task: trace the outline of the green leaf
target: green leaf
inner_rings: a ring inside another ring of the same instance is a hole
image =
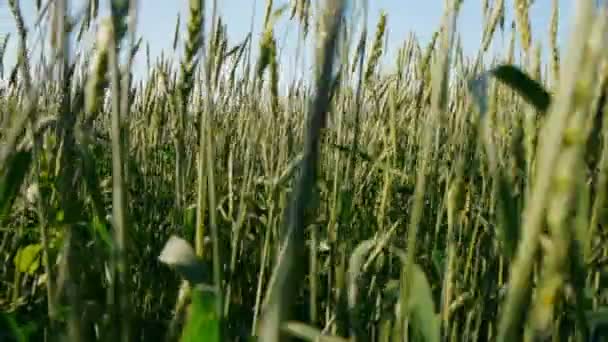
[[[0,186],[0,224],[4,221],[8,215],[16,197],[16,196],[24,181],[32,159],[31,151],[19,151],[6,159],[6,164],[1,167]]]
[[[214,292],[204,289],[197,288],[192,291],[192,304],[191,302],[189,317],[183,329],[181,341],[184,342],[206,341],[211,342],[220,341],[219,322],[215,309],[215,302],[217,299]]]
[[[412,320],[412,325],[414,329],[418,330],[423,337],[425,342],[440,342],[440,323],[439,318],[435,312],[433,298],[431,289],[424,272],[419,265],[414,264],[412,268],[412,279],[410,280],[411,288],[411,293],[409,297],[409,309]]]
[[[478,103],[483,116],[486,110],[487,88],[487,77],[493,76],[516,92],[537,109],[542,112],[546,112],[550,106],[551,100],[551,96],[540,83],[534,80],[523,71],[517,67],[512,65],[501,65],[482,74],[477,78],[469,82],[469,88]]]
[[[14,258],[14,263],[19,272],[33,274],[39,268],[40,264],[40,253],[42,249],[41,244],[31,244],[23,248],[18,251]]]
[[[544,112],[548,110],[551,100],[551,96],[540,83],[534,80],[517,67],[510,65],[501,65],[491,70],[491,74],[517,92],[538,110]]]

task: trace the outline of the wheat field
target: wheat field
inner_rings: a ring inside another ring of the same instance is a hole
[[[284,6],[266,0],[262,32],[251,32],[243,41],[230,41],[216,1],[189,0],[188,16],[177,20],[172,48],[178,57],[151,58],[148,47],[135,30],[139,3],[128,0],[111,0],[109,15],[100,15],[99,0],[90,0],[82,15],[68,16],[70,0],[36,1],[48,51],[34,64],[19,0],[6,1],[18,31],[0,41],[0,57],[5,54],[8,39],[18,42],[18,63],[7,71],[0,92],[0,341],[501,341],[601,341],[608,333],[608,116],[608,12],[591,0],[577,0],[572,13],[558,13],[558,0],[553,0],[548,39],[531,36],[530,0],[481,1],[485,25],[477,55],[465,56],[456,23],[464,0],[446,0],[441,24],[428,44],[421,45],[413,34],[404,40],[390,69],[381,63],[392,13],[383,12],[375,28],[362,24],[366,0],[293,0]],[[279,65],[276,20],[287,16],[302,45],[312,47],[311,79],[286,82]],[[488,51],[498,32],[511,24],[508,48],[492,56]],[[133,60],[137,54],[145,55],[149,73],[146,82],[133,79]],[[572,24],[565,47],[557,43],[557,26],[567,16]],[[515,21],[505,24],[505,7],[514,5]],[[95,38],[90,48],[75,51],[87,35]]]

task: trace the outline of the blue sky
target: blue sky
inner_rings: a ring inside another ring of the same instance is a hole
[[[383,61],[392,64],[396,50],[411,32],[415,33],[421,44],[426,44],[434,31],[439,26],[443,10],[444,0],[369,0],[369,27],[373,30],[381,10],[388,12],[388,47]],[[163,50],[167,53],[171,54],[175,23],[179,12],[182,17],[182,36],[187,16],[187,0],[139,0],[138,32],[149,45],[152,57],[158,56]],[[230,45],[237,44],[246,36],[250,28],[252,15],[254,15],[254,39],[260,34],[266,0],[218,0],[219,12],[227,25]],[[464,0],[458,27],[466,54],[474,55],[479,48],[482,32],[481,0]],[[297,25],[285,16],[277,25],[277,39],[283,50],[281,65],[283,73],[294,74],[293,64],[297,39]],[[546,46],[548,41],[548,33],[551,10],[551,0],[536,0],[532,7],[530,15],[533,26],[533,38]],[[566,41],[570,19],[575,1],[560,0],[560,18],[559,39],[562,46]],[[14,22],[6,4],[6,0],[0,0],[0,34],[15,31]],[[20,0],[27,25],[31,24],[35,15],[34,0]],[[145,55],[143,48],[134,65],[136,77],[140,77],[146,73]],[[11,39],[4,64],[9,67],[14,64],[16,51],[16,39]],[[494,41],[494,49],[501,51],[506,48],[511,34],[507,30],[502,39],[499,32]],[[513,11],[513,0],[506,0],[507,14],[505,25],[509,29]],[[71,0],[75,9],[81,7],[85,0]],[[107,0],[100,0],[100,6],[106,9],[109,5]],[[275,0],[275,8],[288,1],[286,0]],[[179,54],[183,49],[183,45],[179,45]],[[212,0],[207,0],[208,7]]]

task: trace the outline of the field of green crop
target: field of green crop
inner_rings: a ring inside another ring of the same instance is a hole
[[[354,1],[346,12],[346,0],[294,0],[283,7],[266,0],[263,32],[251,32],[244,41],[228,41],[226,25],[217,10],[217,1],[190,0],[185,32],[177,22],[173,48],[180,57],[151,59],[146,42],[137,38],[137,1],[112,0],[109,17],[99,15],[99,0],[89,0],[87,10],[76,17],[67,16],[69,0],[37,1],[43,41],[50,47],[39,63],[33,63],[19,0],[7,0],[18,31],[0,43],[1,56],[10,38],[18,41],[18,64],[5,72],[7,83],[0,90],[0,341],[421,341],[599,341],[608,334],[608,116],[608,13],[590,0],[578,0],[569,16],[572,24],[565,47],[557,45],[558,0],[553,0],[549,39],[531,36],[530,0],[482,1],[485,25],[479,54],[465,57],[456,24],[463,0],[446,0],[443,20],[429,44],[422,45],[412,36],[404,41],[389,72],[380,62],[392,13],[383,13],[376,27],[365,27],[366,0]],[[287,16],[302,42],[314,49],[309,83],[294,79],[283,92],[274,23]],[[505,6],[513,5],[515,16],[509,48],[490,58],[487,48],[504,25]],[[145,53],[150,73],[147,83],[132,80],[133,57]],[[80,42],[87,32],[96,36],[93,47],[76,55],[72,41]]]

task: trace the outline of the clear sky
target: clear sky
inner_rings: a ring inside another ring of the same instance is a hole
[[[380,11],[385,10],[388,14],[388,48],[385,57],[386,62],[393,63],[394,53],[411,32],[415,33],[421,44],[426,44],[434,31],[439,27],[445,0],[369,0],[369,26],[373,32]],[[177,14],[181,12],[182,24],[181,36],[187,19],[187,0],[139,0],[138,32],[149,45],[152,57],[158,56],[163,49],[167,53],[171,52]],[[252,15],[254,15],[254,42],[259,36],[266,0],[218,0],[219,11],[228,27],[229,45],[234,45],[244,39],[250,28]],[[482,32],[481,0],[465,0],[459,19],[458,29],[462,37],[465,53],[472,55],[479,49]],[[294,53],[297,39],[297,23],[288,21],[288,17],[284,16],[277,26],[277,40],[282,50],[281,69],[284,71],[293,70]],[[530,13],[535,41],[540,41],[545,47],[548,43],[548,34],[552,0],[535,0]],[[570,18],[573,14],[574,0],[560,0],[560,17],[559,40],[561,45],[567,41]],[[506,30],[503,39],[497,31],[494,48],[501,50],[507,47],[510,35],[510,23],[513,17],[513,0],[506,0],[507,14],[505,22]],[[14,31],[14,21],[7,7],[6,0],[0,0],[0,34]],[[35,17],[34,0],[20,0],[27,26],[31,24]],[[146,73],[145,49],[141,49],[134,67],[137,79]],[[5,64],[9,68],[14,64],[16,51],[16,39],[11,39],[5,59]],[[75,9],[80,8],[85,0],[71,0]],[[100,0],[100,7],[105,8],[109,7],[108,0]],[[275,9],[288,0],[275,0]],[[179,52],[183,51],[183,45],[179,45]],[[207,0],[208,7],[213,0]]]

